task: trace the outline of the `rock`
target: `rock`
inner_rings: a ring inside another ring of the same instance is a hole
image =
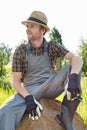
[[[29,119],[27,114],[24,114],[24,115],[21,121],[16,128],[16,130],[62,130],[61,126],[56,122],[55,117],[58,112],[60,112],[61,108],[60,105],[61,107],[61,102],[53,100],[54,99],[41,99],[40,102],[42,105],[44,110],[42,111],[42,115],[40,119],[38,120],[33,121],[30,119]],[[84,124],[82,119],[78,113],[75,113],[73,123],[74,121],[74,125],[76,129],[77,130],[85,130]]]

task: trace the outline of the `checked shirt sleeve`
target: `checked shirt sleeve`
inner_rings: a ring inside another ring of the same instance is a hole
[[[61,57],[62,59],[69,51],[67,49],[66,50],[64,46],[56,42],[52,41],[50,41],[48,45],[48,48],[50,59],[52,71],[54,71],[56,66],[57,59]]]
[[[56,58],[60,57],[64,57],[69,51],[62,45],[61,44],[56,42],[50,41],[49,44],[49,55],[53,56],[51,57],[56,57]]]
[[[15,72],[23,72],[24,62],[23,64],[24,60],[24,55],[25,57],[24,53],[25,55],[24,51],[24,47],[23,46],[25,45],[20,45],[15,51],[13,56],[12,67],[12,71]]]
[[[13,57],[12,66],[12,71],[15,72],[22,72],[22,65],[21,60],[21,56],[19,48],[17,48],[14,53]]]

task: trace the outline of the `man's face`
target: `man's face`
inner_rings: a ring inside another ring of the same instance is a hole
[[[28,23],[26,27],[27,27],[26,31],[28,39],[29,40],[34,40],[32,41],[36,40],[39,40],[43,35],[43,30],[39,27],[41,26],[35,23],[29,22],[31,23]]]

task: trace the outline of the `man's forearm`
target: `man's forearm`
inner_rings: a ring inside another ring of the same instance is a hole
[[[71,65],[72,65],[71,74],[74,73],[79,74],[79,73],[81,70],[83,64],[82,60],[79,56],[75,56],[72,58]]]
[[[15,82],[17,81],[13,82],[14,89],[15,89],[17,93],[18,93],[22,96],[25,97],[30,94],[26,89],[25,86],[24,88],[20,82]]]

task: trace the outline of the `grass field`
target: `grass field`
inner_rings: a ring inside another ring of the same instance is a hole
[[[82,101],[79,106],[77,110],[79,114],[80,114],[84,121],[84,122],[86,125],[87,127],[87,77],[83,78],[81,83],[82,85],[82,99],[83,97]]]
[[[83,77],[85,78],[82,78],[81,84],[82,90],[82,97],[83,97],[82,101],[79,106],[77,110],[77,111],[80,115],[84,121],[84,122],[87,127],[87,77]],[[0,89],[0,107],[12,94],[13,96],[14,91],[11,90],[9,93],[4,90],[1,88]],[[57,98],[57,99],[61,101],[63,98],[63,93],[61,96]]]
[[[14,94],[14,91],[10,90],[9,93],[1,88],[0,89],[0,106],[12,95]]]

